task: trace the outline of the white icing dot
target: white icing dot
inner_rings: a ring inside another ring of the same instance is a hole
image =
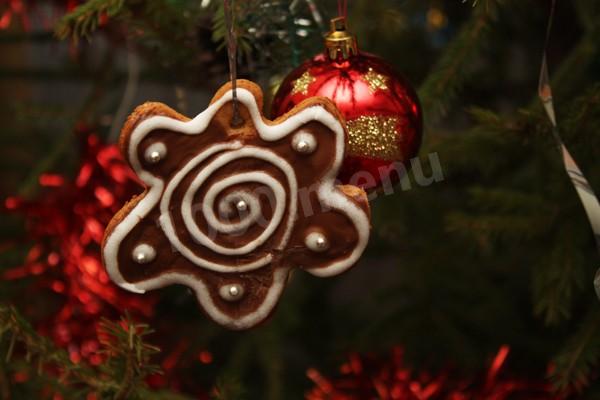
[[[132,253],[132,257],[134,261],[140,264],[144,264],[148,263],[152,261],[156,258],[156,250],[151,246],[147,244],[143,243],[135,247]]]
[[[302,154],[310,154],[314,152],[317,147],[317,143],[316,139],[313,134],[309,133],[305,131],[300,131],[293,136],[292,142],[292,146],[295,151]]]
[[[238,211],[243,212],[247,210],[248,209],[248,205],[247,204],[244,200],[241,200],[237,202],[236,207]]]
[[[148,163],[155,164],[164,159],[167,153],[167,148],[165,144],[161,142],[156,142],[151,145],[145,150],[144,157]]]
[[[311,232],[306,236],[305,240],[305,244],[310,251],[318,252],[322,252],[326,251],[329,247],[329,243],[325,235],[319,232]]]
[[[240,299],[244,294],[244,289],[242,285],[238,284],[229,284],[223,286],[219,289],[219,293],[222,298],[227,301],[236,301]]]

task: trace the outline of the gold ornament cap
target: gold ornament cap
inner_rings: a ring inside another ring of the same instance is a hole
[[[331,29],[325,38],[325,43],[327,54],[331,60],[338,60],[339,58],[346,59],[353,55],[357,55],[358,53],[356,37],[346,30],[346,17],[337,17],[330,20]]]

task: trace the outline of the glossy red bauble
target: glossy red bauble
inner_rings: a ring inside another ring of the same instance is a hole
[[[383,185],[396,183],[410,166],[409,160],[416,155],[420,146],[422,134],[422,118],[420,105],[417,96],[408,82],[394,71],[392,67],[379,57],[365,53],[358,52],[345,57],[337,57],[334,61],[327,51],[306,62],[288,75],[281,85],[273,101],[272,112],[274,117],[282,115],[306,98],[317,96],[323,96],[333,100],[346,119],[349,135],[347,143],[346,156],[338,178],[343,183],[350,183],[368,190],[377,190]]]

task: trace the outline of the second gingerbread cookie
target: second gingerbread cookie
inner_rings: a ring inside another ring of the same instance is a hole
[[[190,120],[160,103],[148,103],[138,107],[128,119],[121,133],[121,150],[135,172],[147,186],[147,190],[133,199],[113,218],[106,231],[102,250],[104,263],[112,280],[127,290],[141,292],[173,284],[183,284],[193,289],[202,308],[214,321],[233,329],[245,329],[260,323],[272,312],[286,283],[289,271],[296,266],[318,276],[332,276],[347,270],[358,260],[367,244],[370,228],[368,203],[365,192],[353,186],[335,186],[335,179],[344,156],[345,130],[340,114],[332,103],[322,98],[309,99],[276,121],[268,121],[262,115],[262,92],[254,83],[239,80],[237,92],[239,111],[243,124],[237,127],[230,126],[233,113],[231,85],[226,85],[218,91],[207,110]]]

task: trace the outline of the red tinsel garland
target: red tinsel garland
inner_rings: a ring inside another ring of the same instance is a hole
[[[55,8],[50,8],[39,7],[41,2],[41,6],[47,6],[49,2],[42,2],[34,0],[5,0],[0,2],[0,30],[8,29],[13,24],[20,26],[26,32],[32,31],[32,20],[39,19],[45,29],[52,29],[56,19],[63,15],[74,10],[79,4],[80,0],[55,0],[54,3]]]
[[[97,329],[100,316],[117,317],[125,310],[131,310],[134,314],[149,316],[153,313],[154,296],[141,297],[126,293],[111,282],[101,262],[99,249],[105,227],[114,213],[135,194],[141,192],[141,187],[135,176],[123,160],[117,147],[113,145],[103,145],[95,135],[89,135],[84,138],[81,163],[74,181],[62,175],[46,173],[40,176],[39,183],[44,189],[43,195],[37,199],[29,201],[19,197],[7,198],[4,203],[6,210],[24,216],[26,220],[27,240],[34,242],[23,265],[4,272],[3,279],[12,280],[41,275],[27,290],[33,290],[32,296],[39,296],[39,289],[48,289],[58,295],[62,300],[59,311],[44,314],[50,316],[39,324],[39,332],[50,335],[59,345],[67,347],[74,361],[83,357],[94,363],[99,363]],[[26,292],[21,299],[29,298]]]
[[[505,378],[501,372],[510,350],[509,346],[502,346],[484,375],[480,379],[472,378],[457,379],[452,377],[447,371],[435,375],[425,372],[414,371],[404,364],[402,348],[393,348],[391,355],[385,358],[361,356],[356,354],[350,355],[349,361],[340,367],[341,376],[336,378],[326,378],[314,368],[308,370],[307,375],[316,385],[305,396],[306,400],[479,400],[556,400],[560,398],[553,394],[550,385],[542,381],[532,381],[514,378]]]

